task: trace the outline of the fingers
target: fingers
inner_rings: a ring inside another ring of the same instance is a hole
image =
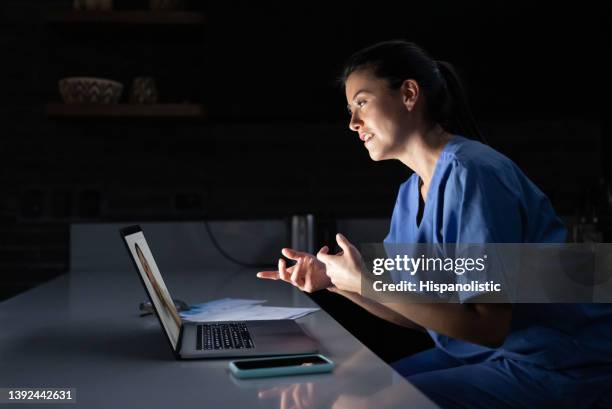
[[[338,244],[343,251],[348,253],[351,245],[347,238],[340,233],[337,233],[336,238]]]
[[[284,248],[280,251],[284,256],[290,259],[297,261],[298,259],[309,255],[308,253],[307,253],[295,250],[288,248]]]
[[[277,280],[280,278],[279,275],[279,271],[261,271],[257,273],[257,277],[259,278],[266,279]]]
[[[301,287],[300,288],[301,290],[306,292],[309,293],[313,292],[313,290],[312,275],[308,274],[305,274],[303,278],[303,283]]]
[[[339,252],[334,255],[329,254],[329,247],[325,246],[317,253],[316,258],[325,263],[331,262],[334,258],[332,257],[343,256],[344,252],[348,253],[352,244],[342,234],[338,233],[336,237],[337,242],[341,249]]]
[[[261,271],[257,273],[257,277],[262,279],[279,280],[288,281],[286,282],[292,283],[291,278],[293,274],[294,266],[288,268],[286,267],[284,259],[279,259],[278,268],[280,269],[277,271]]]
[[[300,287],[301,287],[304,281],[302,272],[304,270],[303,265],[304,264],[302,260],[303,259],[298,259],[297,263],[293,266],[293,272],[290,279],[291,283],[299,288]]]
[[[328,263],[333,260],[334,255],[331,255],[327,253],[319,252],[318,254],[317,252],[316,258],[322,262],[327,264]]]
[[[279,278],[285,281],[289,281],[289,277],[286,268],[285,260],[281,258],[280,257],[278,264]]]

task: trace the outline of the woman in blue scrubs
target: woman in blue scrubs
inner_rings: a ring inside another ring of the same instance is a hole
[[[373,161],[397,159],[415,172],[400,187],[386,243],[564,243],[566,231],[547,198],[511,160],[476,139],[483,140],[471,114],[460,80],[449,63],[433,60],[415,44],[402,41],[392,41],[374,45],[353,55],[346,64],[343,79],[350,116],[350,129],[356,132]],[[362,258],[357,249],[340,233],[336,239],[342,251],[331,255],[326,245],[316,256],[284,248],[281,253],[297,263],[289,268],[281,258],[277,270],[257,273],[260,278],[281,279],[309,292],[325,288],[345,296],[380,317],[397,324],[426,330],[435,342],[435,348],[405,358],[394,365],[396,370],[444,408],[579,408],[606,407],[604,401],[612,386],[612,308],[603,304],[514,304],[479,303],[477,298],[461,303],[380,303],[361,295]]]

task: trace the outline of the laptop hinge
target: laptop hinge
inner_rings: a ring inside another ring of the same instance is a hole
[[[181,324],[179,331],[178,339],[177,342],[177,346],[175,350],[175,354],[178,356],[180,356],[182,341],[184,330],[184,324]]]

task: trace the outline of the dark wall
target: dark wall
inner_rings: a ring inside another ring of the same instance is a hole
[[[188,7],[206,12],[205,26],[121,27],[68,27],[48,22],[50,12],[70,8],[72,1],[3,0],[0,40],[3,53],[2,132],[0,158],[3,193],[0,197],[0,284],[4,295],[12,294],[67,269],[68,227],[71,221],[164,220],[277,217],[304,212],[316,213],[322,221],[342,217],[389,217],[398,186],[410,173],[398,163],[373,163],[347,125],[344,95],[334,82],[345,58],[360,47],[385,39],[404,38],[418,42],[436,58],[455,63],[468,87],[473,108],[492,145],[514,159],[552,199],[558,211],[572,221],[588,213],[601,196],[600,178],[610,174],[608,162],[602,161],[610,146],[607,138],[609,127],[602,114],[608,69],[603,62],[608,49],[602,12],[585,8],[556,8],[511,2],[490,2],[468,6],[455,2],[376,2],[376,8],[352,3],[261,4],[250,2],[191,2]],[[61,101],[57,89],[58,78],[78,75],[109,77],[127,84],[137,75],[155,75],[163,102],[204,102],[210,115],[208,120],[102,119],[75,120],[46,117],[45,103]],[[115,0],[118,7],[128,3]]]

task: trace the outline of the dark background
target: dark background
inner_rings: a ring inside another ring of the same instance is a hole
[[[0,299],[13,295],[68,270],[69,223],[87,221],[240,219],[288,217],[292,214],[310,212],[328,227],[340,218],[389,218],[399,184],[411,174],[401,163],[373,163],[355,134],[349,131],[343,91],[335,82],[343,62],[353,51],[378,41],[401,38],[417,42],[435,58],[452,62],[464,78],[475,114],[491,145],[513,159],[548,195],[578,241],[585,230],[598,240],[610,241],[610,150],[607,99],[609,91],[609,20],[603,10],[575,2],[567,6],[521,2],[455,2],[451,1],[342,3],[332,2],[262,3],[241,1],[187,2],[185,8],[206,14],[204,25],[64,24],[53,22],[53,12],[72,9],[72,0],[2,0],[0,31],[2,93],[0,152]],[[128,88],[132,78],[143,75],[155,76],[162,102],[203,103],[207,112],[206,119],[57,118],[45,113],[46,103],[61,102],[56,80],[69,76],[96,76],[122,81]],[[146,8],[146,2],[114,0],[116,8]],[[339,319],[349,320],[346,306],[337,308]]]

